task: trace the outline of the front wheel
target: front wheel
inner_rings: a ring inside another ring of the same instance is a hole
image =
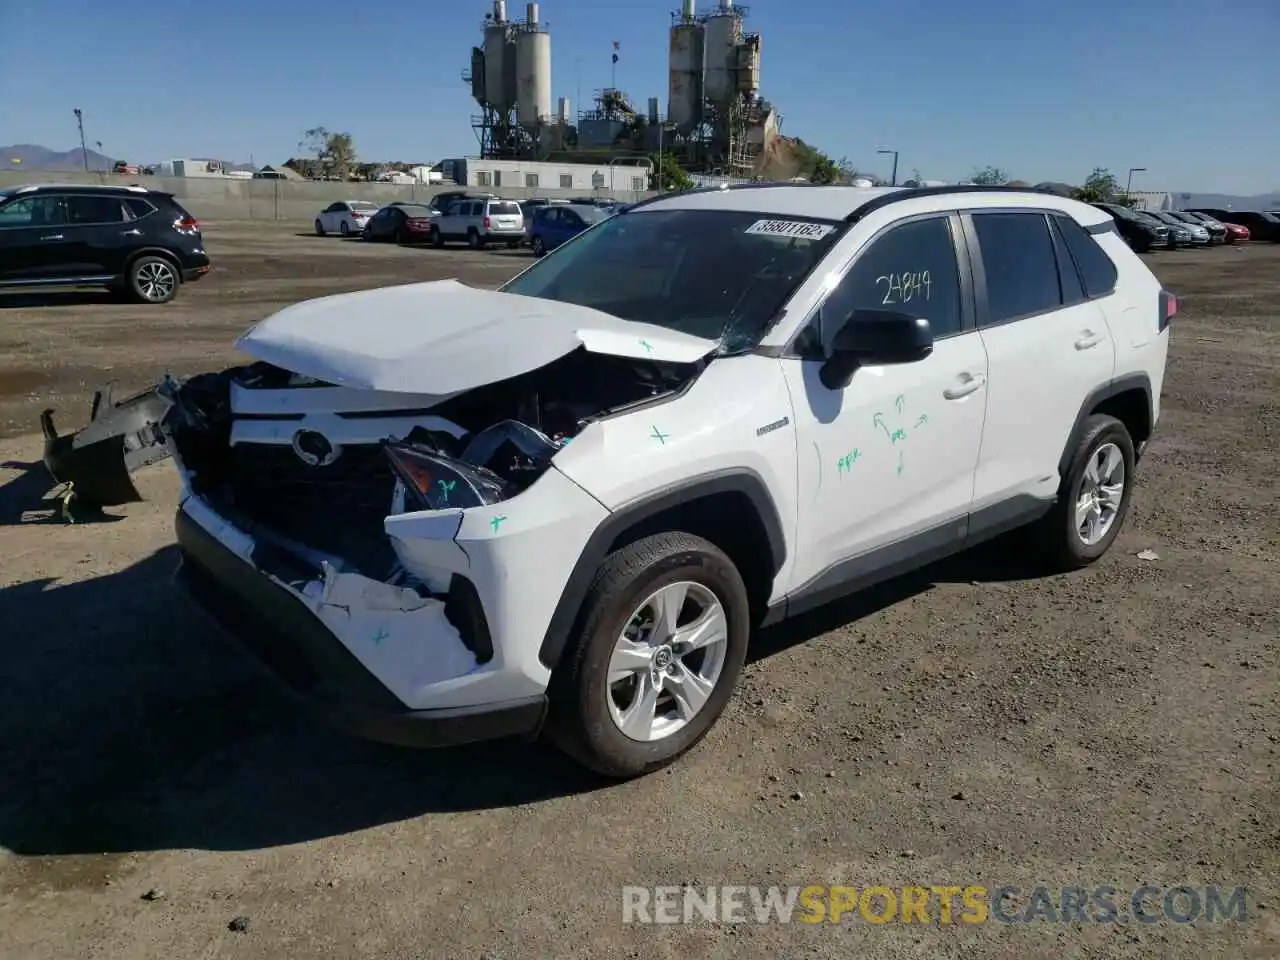
[[[1034,542],[1054,568],[1062,571],[1082,568],[1092,563],[1106,553],[1118,535],[1128,510],[1132,491],[1136,459],[1132,437],[1122,422],[1108,415],[1094,414],[1085,421],[1080,439],[1073,452],[1054,507],[1033,530]]]
[[[128,273],[128,288],[134,299],[139,302],[156,304],[169,302],[177,295],[179,283],[177,269],[167,260],[161,257],[145,256],[135,261],[131,266]]]
[[[320,237],[324,237],[326,232],[321,220],[317,219],[314,223],[315,234]]]
[[[539,236],[534,236],[532,243],[532,248],[533,254],[537,257],[541,257],[545,255],[547,251],[543,239]]]
[[[682,532],[667,532],[642,539],[609,555],[590,586],[576,636],[551,680],[547,734],[557,746],[589,768],[609,777],[626,778],[648,773],[670,763],[701,740],[724,711],[744,664],[750,628],[750,611],[745,585],[734,563],[710,541]]]
[[[430,226],[429,235],[429,239],[432,246],[436,248],[442,248],[444,244],[443,236],[437,226]]]

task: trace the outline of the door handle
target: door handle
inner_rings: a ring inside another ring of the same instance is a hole
[[[1096,333],[1086,330],[1081,338],[1076,340],[1074,345],[1076,350],[1082,350],[1089,349],[1100,344],[1106,337],[1102,334]]]
[[[944,398],[950,400],[960,399],[969,395],[980,389],[985,382],[985,376],[964,374],[958,379],[957,383],[947,388],[943,392]]]
[[[48,235],[40,237],[41,241],[60,241],[64,239],[64,236],[61,234],[57,234],[53,235]]]
[[[141,231],[135,227],[134,229],[126,230],[121,232],[121,236],[141,236]]]

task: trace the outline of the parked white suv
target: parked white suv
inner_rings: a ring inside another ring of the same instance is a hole
[[[464,241],[475,250],[496,243],[501,243],[512,249],[524,240],[525,228],[523,212],[519,202],[494,198],[470,198],[452,202],[441,215],[433,219],[429,229],[431,243],[439,248],[449,241]]]
[[[237,345],[257,363],[160,387],[173,402],[164,424],[184,485],[177,521],[182,579],[206,606],[292,683],[364,735],[394,742],[435,745],[542,731],[585,764],[610,776],[634,776],[669,762],[699,740],[722,712],[740,674],[752,630],[1020,526],[1056,568],[1084,566],[1108,550],[1127,512],[1138,456],[1156,423],[1174,301],[1115,231],[1114,220],[1091,206],[1037,192],[968,187],[907,189],[757,185],[670,195],[636,205],[558,248],[494,293],[446,280],[328,297],[291,306],[248,331]]]

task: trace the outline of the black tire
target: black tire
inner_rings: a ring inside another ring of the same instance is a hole
[[[325,237],[326,232],[321,220],[315,219],[314,226],[315,234],[320,237]]]
[[[172,301],[177,295],[181,280],[179,271],[172,261],[160,256],[141,256],[131,264],[127,273],[127,285],[130,297],[137,302],[151,304],[160,304]]]
[[[1107,552],[1122,528],[1130,504],[1135,477],[1135,451],[1132,438],[1122,422],[1108,415],[1094,414],[1085,421],[1080,438],[1071,456],[1068,469],[1062,480],[1057,500],[1052,510],[1029,531],[1032,541],[1051,568],[1060,572],[1079,569],[1091,564]],[[1106,533],[1097,543],[1087,544],[1076,526],[1075,511],[1089,463],[1102,447],[1114,443],[1123,457],[1124,478],[1120,504]]]
[[[436,248],[443,248],[444,242],[442,235],[437,226],[431,225],[429,232],[429,239],[432,246]]]
[[[545,243],[540,236],[534,236],[532,243],[532,251],[535,257],[543,257],[546,253]]]
[[[467,235],[467,239],[469,247],[474,250],[481,249],[484,245],[476,228],[470,228]]]
[[[750,632],[750,609],[744,581],[731,560],[712,543],[684,532],[669,532],[646,537],[609,555],[597,573],[585,599],[574,637],[553,675],[548,693],[550,703],[545,733],[556,746],[588,768],[611,778],[637,777],[667,765],[698,743],[720,716],[728,702],[742,670]],[[641,742],[625,736],[610,715],[607,675],[614,646],[636,608],[657,589],[681,581],[692,581],[711,591],[720,602],[727,620],[725,659],[717,681],[703,707],[681,728],[661,740]]]
[[[344,220],[340,225],[340,233],[343,238],[348,238],[350,235],[350,227],[348,222]]]
[[[399,245],[403,245],[408,242],[404,231],[402,227],[396,227],[393,237],[394,242]]]

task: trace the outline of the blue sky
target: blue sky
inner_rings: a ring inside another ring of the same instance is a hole
[[[784,114],[783,131],[864,168],[889,173],[878,146],[900,150],[900,175],[955,180],[988,163],[1023,179],[1080,181],[1095,166],[1108,166],[1122,179],[1131,165],[1149,168],[1138,180],[1144,188],[1254,193],[1280,189],[1280,1],[1268,0],[1082,0],[1052,4],[1031,0],[853,0],[760,0],[750,7],[748,28],[762,33],[762,91]],[[76,146],[75,106],[85,111],[87,139],[114,157],[142,163],[191,156],[269,163],[294,154],[303,129],[317,125],[352,132],[361,158],[431,160],[475,153],[471,102],[460,76],[489,5],[485,0],[420,0],[408,3],[325,0],[240,0],[147,2],[140,6],[91,0],[0,0],[0,143],[29,142],[63,150]],[[616,81],[639,104],[666,92],[666,30],[677,0],[543,0],[541,17],[552,26],[553,96],[570,96],[577,105],[610,81],[611,43],[622,43]]]

